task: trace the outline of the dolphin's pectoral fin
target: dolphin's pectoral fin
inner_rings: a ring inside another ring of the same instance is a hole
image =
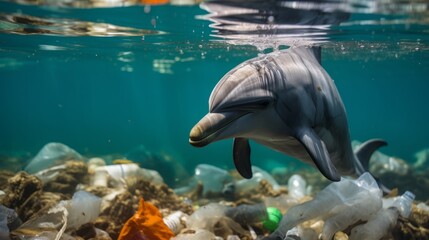
[[[251,151],[250,149],[250,145],[248,139],[244,138],[234,138],[233,149],[233,158],[235,166],[240,175],[245,178],[248,179],[252,178],[252,174],[250,156]]]
[[[296,136],[297,140],[301,142],[306,149],[315,164],[319,170],[324,176],[332,181],[340,181],[340,176],[337,171],[330,159],[329,154],[326,147],[324,143],[317,135],[313,130],[308,128],[303,128],[305,129],[300,129]]]

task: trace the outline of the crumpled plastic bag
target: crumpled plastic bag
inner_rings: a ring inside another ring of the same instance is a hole
[[[45,170],[51,167],[60,165],[64,163],[69,160],[83,160],[83,157],[73,149],[61,143],[52,142],[45,145],[38,153],[29,163],[25,168],[25,171],[31,174],[33,174],[39,171]]]
[[[139,203],[139,207],[137,212],[126,222],[121,231],[118,240],[140,239],[161,240],[167,240],[171,239],[174,235],[172,231],[168,228],[164,222],[161,214],[157,208],[153,205],[147,202],[146,203],[142,197]]]
[[[379,211],[382,207],[382,193],[375,180],[367,171],[355,180],[343,178],[338,182],[333,182],[320,192],[316,196],[313,200],[297,205],[289,209],[280,223],[280,225],[274,233],[262,239],[266,240],[279,239],[284,239],[288,231],[300,224],[311,219],[320,219],[325,221],[320,239],[331,239],[337,231],[341,231],[354,224],[360,221],[367,221]]]

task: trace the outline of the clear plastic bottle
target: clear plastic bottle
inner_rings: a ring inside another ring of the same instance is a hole
[[[280,189],[280,185],[277,182],[270,174],[258,167],[254,166],[252,166],[253,177],[250,179],[242,179],[234,182],[235,187],[235,191],[239,193],[242,192],[246,192],[251,191],[259,186],[260,182],[263,180],[267,181],[273,188],[273,190],[277,191]]]
[[[199,164],[195,169],[195,179],[200,182],[203,186],[203,195],[206,196],[209,194],[222,194],[225,185],[229,183],[233,180],[232,176],[225,170],[212,165],[206,164]]]
[[[236,207],[230,207],[225,210],[225,215],[237,222],[244,225],[255,223],[262,222],[264,227],[265,228],[270,231],[274,231],[277,227],[282,217],[281,211],[276,208],[272,207],[267,207],[263,202],[258,204],[251,205],[243,204]]]
[[[390,229],[396,225],[397,219],[399,215],[398,208],[391,207],[387,209],[382,209],[372,218],[368,220],[365,224],[359,225],[353,228],[349,237],[349,240],[359,240],[363,239],[368,240],[378,240],[387,234]]]
[[[186,218],[189,216],[181,211],[177,211],[163,218],[164,223],[166,224],[173,233],[177,235],[185,226]]]
[[[295,174],[291,176],[288,181],[288,191],[290,196],[296,199],[300,199],[304,197],[306,194],[306,185],[307,187],[306,181],[299,175]]]
[[[415,196],[412,192],[408,191],[405,192],[405,193],[396,199],[395,200],[393,203],[393,207],[396,207],[399,211],[400,215],[403,217],[408,218],[411,212],[412,208],[412,202],[414,201],[415,197]]]
[[[210,203],[201,207],[186,219],[186,227],[192,229],[200,228],[212,231],[218,220],[225,216],[242,225],[245,225],[258,223],[262,223],[265,228],[270,231],[274,231],[277,227],[282,217],[281,212],[276,208],[272,207],[268,207],[263,203],[251,205],[244,204],[236,207],[231,207],[216,203]]]
[[[357,226],[351,230],[351,234],[349,238],[351,240],[358,240],[362,239],[373,240],[377,240],[382,238],[396,225],[397,221],[399,215],[406,218],[410,215],[413,199],[414,201],[415,195],[407,190],[403,195],[396,197],[392,199],[394,201],[385,201],[383,208],[378,213],[367,221],[367,223]]]

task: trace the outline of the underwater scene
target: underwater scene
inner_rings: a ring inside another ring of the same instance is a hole
[[[1,0],[0,6],[0,239],[65,240],[95,239],[146,240],[236,240],[240,239],[289,240],[429,239],[429,2],[425,0],[311,0],[305,1],[269,0]]]

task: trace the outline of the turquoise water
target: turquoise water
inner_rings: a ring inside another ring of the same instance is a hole
[[[113,154],[123,155],[142,145],[151,152],[167,155],[183,164],[191,175],[196,164],[207,163],[226,168],[233,168],[231,140],[217,142],[201,149],[192,147],[188,142],[190,128],[208,111],[208,99],[212,89],[221,77],[238,64],[259,54],[271,52],[273,48],[263,49],[265,45],[287,45],[292,37],[275,39],[263,38],[263,47],[253,35],[222,37],[213,25],[199,5],[181,6],[170,5],[149,6],[133,3],[127,6],[91,7],[64,6],[58,2],[35,5],[23,2],[1,1],[0,6],[0,152],[5,155],[33,156],[48,142],[62,142],[84,155],[93,156]],[[424,2],[394,11],[380,10],[368,13],[365,7],[351,8],[350,18],[340,25],[318,32],[317,43],[323,46],[323,65],[334,80],[346,106],[352,139],[363,141],[372,138],[383,138],[390,144],[381,150],[386,154],[400,157],[412,163],[416,152],[429,146],[429,80],[429,31],[427,6]],[[266,168],[282,165],[295,166],[300,162],[253,143],[253,164]],[[299,41],[300,36],[293,36],[294,41]]]

